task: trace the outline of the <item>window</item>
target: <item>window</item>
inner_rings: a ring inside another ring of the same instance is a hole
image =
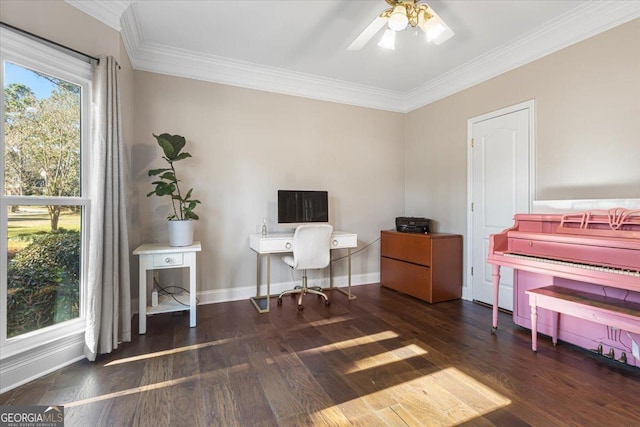
[[[0,164],[0,314],[0,344],[4,349],[2,358],[84,328],[84,270],[89,204],[86,173],[90,82],[92,71],[91,64],[2,28],[1,71],[3,87],[0,109],[3,126],[0,142],[1,159]]]

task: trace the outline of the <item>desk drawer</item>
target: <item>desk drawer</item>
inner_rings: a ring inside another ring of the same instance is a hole
[[[286,237],[280,237],[263,239],[260,241],[259,248],[261,253],[275,253],[292,252],[293,242],[293,236]]]
[[[348,234],[336,234],[332,235],[331,242],[331,248],[336,249],[349,248],[353,248],[357,247],[357,234]]]
[[[289,234],[284,234],[274,233],[264,238],[259,234],[250,234],[250,248],[255,251],[261,254],[276,253],[289,253],[293,251],[293,233]],[[333,249],[356,248],[358,243],[357,240],[357,234],[353,233],[338,232],[334,232],[331,238],[330,247]]]
[[[153,256],[153,267],[174,266],[181,266],[184,262],[183,257],[184,253],[168,253],[164,254],[158,254]]]

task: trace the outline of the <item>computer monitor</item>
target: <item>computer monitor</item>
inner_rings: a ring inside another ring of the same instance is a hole
[[[278,190],[278,224],[293,224],[313,222],[329,222],[328,207],[328,191],[280,190]]]

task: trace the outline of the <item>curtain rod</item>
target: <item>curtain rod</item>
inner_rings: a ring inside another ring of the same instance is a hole
[[[0,22],[0,26],[12,31],[19,33],[32,39],[46,43],[51,45],[56,48],[65,50],[73,53],[77,56],[81,56],[85,60],[93,60],[99,63],[99,58],[92,56],[72,48],[53,41],[40,36],[22,29],[16,27],[1,21]]]

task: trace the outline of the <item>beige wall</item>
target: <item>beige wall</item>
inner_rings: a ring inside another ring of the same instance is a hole
[[[132,70],[118,32],[61,1],[5,1],[0,2],[1,20],[92,55],[107,54],[117,57],[122,67],[121,80],[124,139],[129,151],[128,174],[133,184],[129,195],[130,245],[166,239],[166,201],[144,196],[151,186],[145,171],[160,164],[152,132],[174,132],[186,136],[192,155],[183,177],[202,201],[196,234],[204,244],[199,279],[202,292],[254,284],[255,258],[248,248],[248,233],[256,230],[263,217],[276,220],[275,196],[278,188],[312,188],[329,190],[332,221],[336,227],[358,233],[361,247],[377,239],[380,229],[393,227],[393,217],[404,214],[435,218],[439,231],[466,232],[466,187],[467,119],[532,98],[536,100],[536,198],[640,198],[640,144],[637,137],[640,133],[640,19],[631,22],[406,115],[385,112],[153,74]],[[354,257],[354,274],[374,274],[379,271],[377,244]],[[287,270],[279,268],[273,273],[276,281],[292,280]],[[137,259],[132,259],[133,294],[137,281]]]
[[[248,248],[248,234],[258,231],[263,217],[267,217],[272,227],[277,220],[277,189],[316,189],[329,191],[330,221],[336,229],[357,232],[360,247],[377,240],[380,229],[393,227],[395,217],[404,212],[404,163],[402,151],[404,116],[399,114],[143,72],[135,71],[135,141],[133,152],[137,198],[132,207],[133,226],[139,228],[143,241],[167,241],[166,217],[169,212],[168,199],[144,197],[151,189],[151,179],[146,174],[148,169],[163,166],[159,149],[152,135],[166,132],[186,136],[187,149],[194,157],[177,164],[178,172],[185,184],[194,187],[194,195],[203,202],[197,211],[201,217],[196,226],[196,237],[203,245],[199,278],[201,291],[255,286],[255,254]],[[377,273],[379,269],[379,245],[374,245],[353,257],[353,275]],[[272,275],[273,282],[292,281],[291,272],[276,258]],[[335,270],[337,275],[345,274],[343,262]]]
[[[104,54],[120,58],[120,37],[117,31],[61,0],[1,0],[0,5],[0,19],[4,22],[69,47],[93,56]]]
[[[640,54],[640,18],[483,83],[412,112],[406,115],[405,166],[405,204],[407,214],[436,218],[441,231],[464,233],[466,229],[467,201],[467,119],[527,100],[535,99],[536,122],[535,199],[640,198]]]

